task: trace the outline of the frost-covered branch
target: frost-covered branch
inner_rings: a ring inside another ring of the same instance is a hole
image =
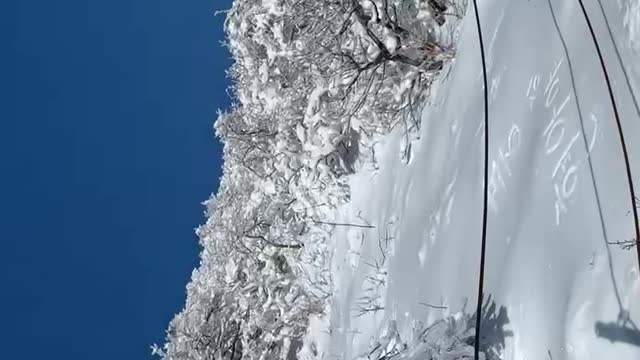
[[[370,224],[337,222],[332,220],[331,210],[349,200],[348,176],[361,167],[362,147],[371,149],[375,135],[388,133],[399,123],[404,123],[407,135],[419,129],[419,119],[414,116],[425,102],[432,79],[454,55],[452,40],[436,35],[447,19],[440,14],[460,11],[448,0],[407,1],[401,0],[236,0],[226,13],[226,43],[235,61],[227,73],[233,84],[230,91],[234,103],[229,110],[219,114],[215,126],[216,135],[224,142],[223,175],[218,193],[208,204],[207,222],[196,230],[202,246],[200,264],[187,288],[187,305],[170,323],[166,345],[153,351],[167,360],[199,359],[256,360],[295,358],[296,345],[305,333],[311,316],[322,314],[330,294],[328,227],[376,228]],[[385,286],[388,235],[378,242],[382,257],[375,260],[375,270],[365,280],[371,288]],[[380,299],[373,295],[360,301],[361,312],[375,312],[384,309]]]

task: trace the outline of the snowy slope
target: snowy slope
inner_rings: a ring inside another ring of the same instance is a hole
[[[506,359],[640,359],[640,332],[628,330],[640,322],[640,279],[635,251],[627,251],[606,242],[629,240],[633,235],[631,209],[620,143],[601,68],[578,1],[551,0],[568,53],[567,58],[547,0],[479,0],[487,56],[490,100],[490,196],[485,293],[490,299],[492,318],[483,326],[483,341]],[[476,28],[470,5],[462,26],[456,59],[433,92],[432,100],[423,112],[420,138],[412,143],[410,162],[402,161],[404,130],[398,129],[376,144],[376,165],[369,165],[351,179],[351,202],[340,210],[339,221],[354,223],[371,222],[375,229],[344,227],[336,229],[332,265],[335,293],[320,349],[327,358],[353,359],[366,353],[373,338],[379,337],[389,320],[397,320],[399,331],[407,337],[416,321],[430,323],[461,310],[466,301],[468,312],[473,312],[476,303],[482,212],[483,130],[482,72]],[[611,74],[632,163],[635,184],[640,182],[640,118],[608,32],[597,0],[584,0]],[[638,95],[640,91],[640,0],[602,1],[631,86]],[[631,322],[620,321],[623,312],[628,310]],[[358,312],[372,305],[380,311]]]

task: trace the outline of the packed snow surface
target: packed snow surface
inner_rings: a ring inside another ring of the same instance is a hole
[[[630,201],[621,145],[602,69],[578,1],[556,0],[478,0],[487,56],[489,103],[489,212],[485,294],[487,319],[482,328],[482,341],[503,359],[639,360],[640,356],[640,279],[635,251],[607,243],[629,240],[634,236]],[[334,233],[332,263],[334,294],[325,323],[314,319],[311,329],[325,358],[353,359],[366,356],[374,339],[380,339],[391,322],[406,339],[417,322],[428,324],[463,310],[475,311],[480,254],[483,199],[483,100],[482,69],[473,9],[471,3],[461,27],[456,60],[445,68],[422,115],[420,138],[411,142],[408,157],[404,129],[398,128],[375,145],[375,161],[351,178],[351,201],[340,209],[337,220],[343,223],[373,224],[374,228],[338,227]],[[631,161],[634,182],[640,185],[640,116],[632,93],[640,95],[640,0],[585,0],[613,85]],[[606,27],[603,9],[611,29]]]

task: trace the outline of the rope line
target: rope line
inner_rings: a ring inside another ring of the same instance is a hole
[[[591,35],[594,44],[599,58],[601,67],[604,75],[617,126],[623,153],[629,190],[635,230],[635,242],[640,241],[640,225],[638,222],[638,211],[635,202],[636,197],[633,182],[629,157],[617,106],[613,92],[609,76],[600,47],[591,22],[582,0],[578,0]],[[640,267],[640,245],[636,245],[639,269]]]
[[[475,16],[478,33],[483,72],[483,76],[484,116],[484,163],[483,202],[482,235],[480,265],[476,313],[476,326],[474,346],[474,359],[479,360],[480,346],[480,335],[481,315],[483,299],[484,277],[485,257],[487,238],[488,208],[488,173],[489,151],[488,92],[488,85],[486,63],[484,46],[477,0],[473,0],[474,6]]]
[[[631,95],[635,110],[639,121],[640,119],[640,109],[637,98],[635,94],[632,86],[630,82],[628,74],[620,53],[619,48],[616,41],[614,36],[605,10],[602,4],[602,0],[598,0],[599,7],[603,15],[604,21],[616,55],[624,76],[626,85]]]
[[[612,279],[613,288],[620,311],[624,310],[619,292],[619,288],[616,280],[614,276],[612,257],[606,229],[606,224],[604,219],[602,203],[597,185],[593,163],[590,152],[589,146],[589,142],[586,136],[584,123],[584,119],[575,81],[573,66],[571,59],[569,55],[568,47],[560,29],[554,9],[552,5],[551,0],[547,0],[552,19],[557,33],[562,44],[569,71],[572,88],[575,98],[576,108],[580,124],[583,142],[587,156],[587,160],[591,177],[592,186],[593,186],[596,204],[598,211],[600,226],[607,251],[609,268]]]

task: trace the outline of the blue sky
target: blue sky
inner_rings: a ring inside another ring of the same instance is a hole
[[[0,118],[0,308],[2,312],[0,339],[3,359],[148,359],[150,343],[162,341],[168,321],[184,304],[186,282],[197,263],[198,245],[193,229],[204,220],[201,204],[219,185],[221,148],[213,136],[212,126],[216,109],[228,106],[224,71],[230,64],[229,55],[217,44],[222,38],[222,16],[213,17],[213,11],[229,7],[232,0],[196,0],[24,1],[12,0],[1,5],[3,48],[0,64],[2,75]]]

